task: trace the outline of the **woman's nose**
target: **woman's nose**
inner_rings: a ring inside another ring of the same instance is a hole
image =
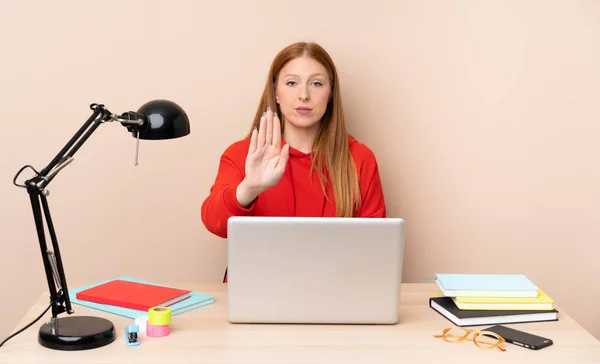
[[[299,100],[306,101],[310,98],[309,97],[308,91],[306,87],[302,87],[299,94]]]

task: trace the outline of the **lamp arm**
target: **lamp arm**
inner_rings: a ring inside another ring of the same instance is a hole
[[[100,104],[93,104],[89,107],[94,111],[92,114],[76,133],[41,172],[36,172],[36,176],[25,182],[28,184],[36,184],[40,189],[44,189],[56,175],[56,174],[74,160],[74,155],[102,123],[116,121],[127,127],[130,132],[140,128],[144,123],[143,115],[133,112],[128,112],[118,116],[108,111],[104,105]],[[22,170],[15,177],[15,185],[17,176],[23,171]]]
[[[113,121],[120,122],[131,131],[137,130],[145,123],[142,115],[130,111],[120,116],[110,113],[102,104],[91,104],[92,114],[75,134],[45,168],[38,172],[30,165],[21,168],[13,179],[13,183],[20,187],[26,188],[29,195],[47,281],[50,295],[50,302],[52,306],[52,322],[55,326],[57,316],[64,312],[73,313],[59,247],[47,199],[49,192],[46,187],[58,173],[62,169],[72,162],[75,154],[100,125],[106,122]],[[24,185],[17,184],[16,179],[27,167],[35,171],[35,176],[27,180]],[[51,251],[48,247],[44,225],[44,218],[52,246]]]
[[[103,105],[93,104],[89,107],[94,111],[88,119],[75,134],[59,152],[43,170],[36,176],[41,179],[45,178],[55,166],[64,161],[64,158],[68,156],[72,157],[79,148],[95,130],[99,124],[99,121],[105,119],[110,113]],[[94,127],[88,131],[82,139],[82,135],[94,122]],[[77,147],[73,149],[73,147],[77,142]],[[100,115],[101,119],[95,119]],[[35,180],[29,180],[33,182]]]

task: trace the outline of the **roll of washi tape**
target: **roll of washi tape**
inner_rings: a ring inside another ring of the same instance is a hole
[[[148,316],[140,316],[135,319],[135,325],[138,325],[139,329],[139,332],[146,332],[146,327],[148,319]]]
[[[157,307],[153,307],[149,309],[148,314],[148,323],[157,326],[169,325],[171,322],[171,316],[172,310],[168,307],[163,307],[159,306]]]
[[[170,331],[170,328],[168,324],[166,325],[156,325],[150,324],[148,321],[146,329],[146,335],[152,337],[160,337],[169,335]]]

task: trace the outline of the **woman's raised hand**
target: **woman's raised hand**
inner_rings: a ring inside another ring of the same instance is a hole
[[[281,143],[281,129],[279,117],[269,109],[262,116],[258,130],[253,130],[246,160],[245,169],[246,176],[242,182],[238,187],[236,195],[238,202],[243,206],[247,206],[261,193],[278,183],[285,171],[286,165],[289,158],[289,145],[287,142],[282,148]]]

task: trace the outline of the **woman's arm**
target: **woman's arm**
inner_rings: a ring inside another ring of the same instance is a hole
[[[244,153],[241,158],[235,150],[241,148],[230,148],[221,156],[218,171],[215,181],[210,190],[209,196],[204,201],[201,208],[201,219],[207,230],[220,237],[227,238],[227,221],[232,216],[246,216],[251,214],[258,194],[246,187],[244,182],[243,163],[245,155]]]

